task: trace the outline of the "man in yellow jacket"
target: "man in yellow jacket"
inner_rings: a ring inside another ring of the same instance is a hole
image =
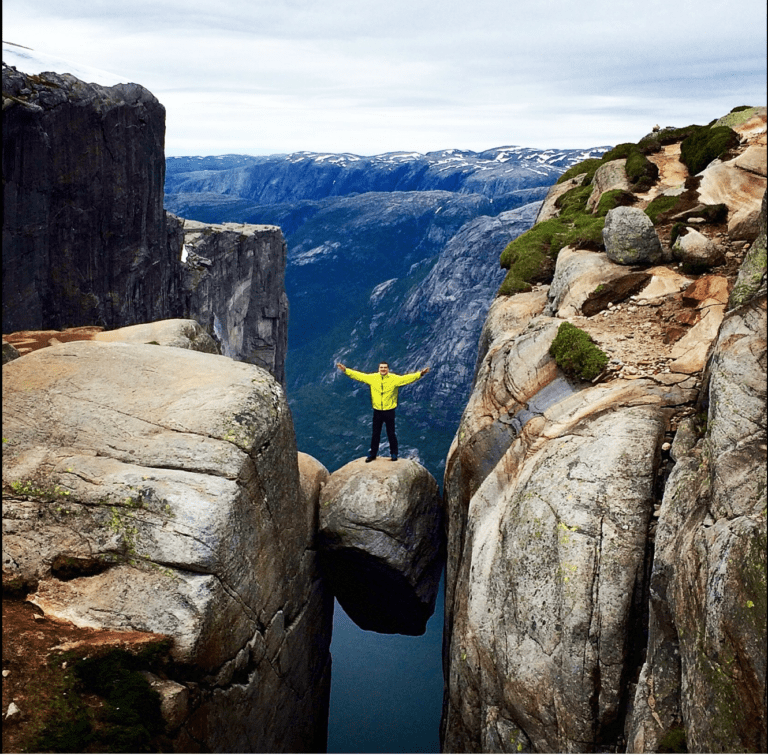
[[[389,372],[388,362],[381,362],[377,373],[364,373],[350,369],[341,363],[337,363],[338,369],[351,378],[370,385],[373,414],[371,446],[366,462],[374,461],[378,453],[382,425],[385,425],[390,447],[391,461],[398,461],[398,446],[395,430],[395,411],[397,404],[399,387],[416,381],[429,372],[429,367],[420,371],[400,376]]]

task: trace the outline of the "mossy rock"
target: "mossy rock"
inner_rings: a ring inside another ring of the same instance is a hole
[[[651,201],[644,211],[656,226],[663,215],[673,211],[676,206],[680,204],[680,196],[671,196],[659,195]]]
[[[701,127],[682,141],[680,159],[686,166],[691,175],[696,175],[706,168],[712,161],[722,156],[730,150],[738,146],[739,142],[739,135],[728,126],[716,126],[711,128]]]
[[[599,217],[604,217],[611,210],[621,206],[628,206],[633,204],[638,200],[633,193],[622,189],[616,189],[607,191],[602,194],[593,214]]]
[[[745,122],[761,111],[760,107],[744,106],[739,106],[731,110],[730,113],[717,120],[714,125],[717,126],[727,126],[732,128]]]
[[[626,173],[629,180],[632,185],[632,190],[641,193],[648,190],[658,180],[659,172],[658,166],[649,160],[639,149],[635,148],[628,156],[625,168]]]
[[[550,347],[549,352],[554,358],[558,366],[567,374],[585,380],[593,380],[604,370],[608,363],[608,357],[594,342],[586,332],[567,322],[563,322],[560,326],[557,334]]]

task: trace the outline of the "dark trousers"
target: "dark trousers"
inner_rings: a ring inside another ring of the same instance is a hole
[[[385,425],[390,448],[390,452],[393,456],[398,454],[398,445],[395,430],[395,414],[396,410],[394,408],[389,410],[373,410],[372,431],[370,456],[375,458],[378,454],[382,425]]]

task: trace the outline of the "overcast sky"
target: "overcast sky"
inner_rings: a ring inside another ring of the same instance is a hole
[[[3,0],[3,40],[145,85],[167,108],[166,151],[168,155],[263,154],[308,150],[375,154],[398,150],[425,152],[445,148],[480,150],[509,145],[536,147],[589,147],[638,140],[658,122],[661,126],[706,123],[740,105],[766,105],[766,0],[530,0],[520,3],[504,0],[216,0]]]

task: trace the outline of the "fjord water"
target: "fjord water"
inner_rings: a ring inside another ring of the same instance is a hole
[[[444,604],[444,579],[440,586],[435,612],[428,622],[425,634],[418,637],[381,634],[360,629],[345,613],[339,604],[335,603],[332,646],[332,672],[328,740],[328,753],[440,753],[439,733],[443,688],[442,664],[441,660]]]

